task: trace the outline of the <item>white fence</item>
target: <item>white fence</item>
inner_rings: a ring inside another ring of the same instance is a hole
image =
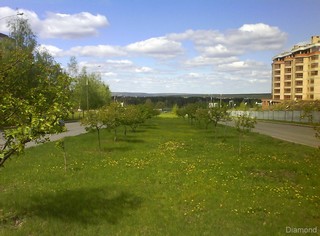
[[[306,123],[310,122],[308,117],[303,117],[304,112],[302,111],[231,111],[231,116],[236,116],[244,114],[242,113],[246,113],[248,114],[252,117],[256,117],[257,119],[270,120],[275,120],[293,122],[299,122]],[[314,111],[310,113],[312,115],[312,119],[314,123],[320,123],[320,111]]]

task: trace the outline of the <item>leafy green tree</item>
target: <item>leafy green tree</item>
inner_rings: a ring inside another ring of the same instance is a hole
[[[215,128],[216,128],[218,123],[221,121],[227,120],[229,115],[227,111],[226,107],[211,107],[208,112],[210,117],[211,122],[213,123]]]
[[[206,130],[207,129],[209,124],[212,122],[209,112],[209,109],[207,108],[198,108],[196,111],[195,116],[195,118],[201,125],[202,121],[205,125]]]
[[[64,128],[60,125],[60,121],[66,117],[70,108],[70,77],[64,73],[59,64],[46,52],[38,51],[36,47],[37,43],[34,35],[31,30],[27,20],[19,18],[9,23],[11,32],[9,38],[0,40],[0,130],[2,131],[3,141],[0,145],[0,167],[14,154],[22,153],[27,142],[34,141],[46,141],[46,134],[62,132]]]
[[[196,103],[190,103],[186,105],[185,110],[187,117],[188,115],[188,119],[189,119],[191,124],[193,124],[193,122],[196,118],[196,112],[199,107],[200,106]]]
[[[105,117],[106,114],[105,114],[104,110],[101,109],[99,110],[88,111],[88,112],[85,117],[81,120],[82,125],[86,126],[86,130],[89,131],[97,131],[98,140],[99,144],[99,149],[101,152],[101,145],[100,130],[103,128],[104,124],[105,123],[103,123],[106,118]]]
[[[127,128],[125,127],[129,126],[135,133],[135,131],[139,125],[143,123],[145,121],[145,117],[144,116],[143,111],[139,106],[135,105],[128,105],[123,108],[121,118],[121,124],[124,125],[125,131],[125,136],[127,132]]]
[[[114,102],[109,105],[103,107],[102,109],[104,116],[103,114],[103,118],[102,122],[105,127],[109,130],[114,130],[114,141],[118,140],[117,139],[117,129],[122,123],[122,117],[123,107],[118,103]]]
[[[68,64],[68,71],[70,75],[75,79],[72,85],[73,94],[72,98],[74,105],[74,109],[79,108],[79,107],[83,110],[97,109],[102,107],[110,103],[111,99],[111,93],[109,88],[101,79],[100,74],[96,73],[88,73],[84,66],[79,74],[79,70],[76,59],[75,57],[71,57],[70,61]]]
[[[238,152],[240,156],[241,152],[241,139],[242,139],[244,134],[249,132],[254,128],[256,123],[257,123],[256,118],[250,117],[250,114],[245,112],[241,115],[239,115],[234,119],[236,128],[239,133],[239,147]]]

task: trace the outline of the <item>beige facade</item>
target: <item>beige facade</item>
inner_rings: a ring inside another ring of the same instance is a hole
[[[295,45],[290,52],[285,52],[274,57],[272,65],[272,98],[274,102],[280,102],[286,100],[320,100],[320,36],[311,36],[311,43]]]

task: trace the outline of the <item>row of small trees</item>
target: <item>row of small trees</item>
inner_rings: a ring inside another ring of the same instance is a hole
[[[101,144],[100,131],[103,127],[110,131],[114,131],[114,141],[118,140],[117,139],[117,131],[120,126],[124,126],[124,135],[128,134],[127,133],[127,127],[131,128],[132,131],[136,131],[139,125],[143,123],[148,119],[154,116],[159,114],[159,112],[153,108],[153,105],[148,103],[139,105],[128,105],[124,106],[120,103],[114,102],[110,104],[105,106],[99,109],[89,111],[86,115],[82,120],[82,124],[85,126],[88,131],[92,130],[97,132],[99,144],[99,148],[101,151]]]
[[[227,107],[204,107],[203,104],[193,103],[187,105],[184,107],[176,109],[176,112],[178,116],[189,119],[191,124],[197,122],[200,124],[204,124],[207,129],[210,124],[213,124],[215,131],[219,122],[227,122],[233,120],[239,134],[239,148],[238,150],[240,156],[241,152],[241,140],[246,132],[250,132],[252,128],[254,128],[256,123],[256,119],[245,113],[236,117],[230,117],[230,113],[228,112]]]

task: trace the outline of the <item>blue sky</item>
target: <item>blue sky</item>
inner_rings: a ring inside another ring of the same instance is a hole
[[[23,17],[27,17],[33,30],[37,34],[40,47],[49,51],[59,63],[65,66],[72,55],[76,57],[80,67],[85,66],[88,71],[98,73],[114,92],[183,93],[225,94],[230,93],[262,93],[271,91],[271,67],[272,57],[279,53],[290,49],[294,44],[309,41],[312,35],[320,35],[320,0],[314,0],[197,0],[47,0],[2,0],[0,6],[0,18],[15,14],[16,9],[24,13]],[[6,19],[0,20],[0,32],[7,34]]]

